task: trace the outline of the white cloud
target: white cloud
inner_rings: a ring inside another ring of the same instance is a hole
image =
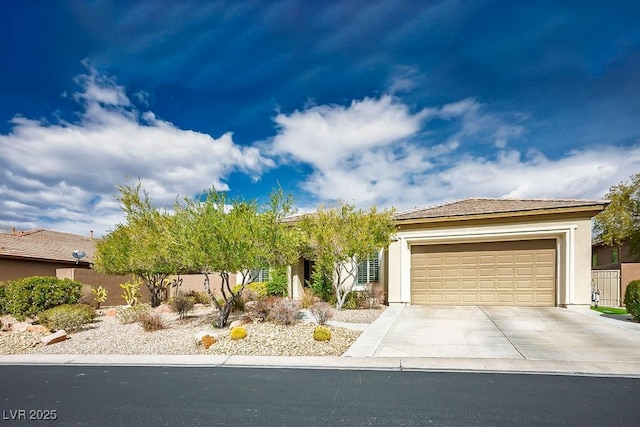
[[[125,175],[141,178],[144,186],[159,203],[171,206],[177,195],[189,195],[213,186],[220,190],[228,190],[225,178],[234,171],[244,172],[257,179],[264,170],[273,166],[273,162],[263,157],[256,148],[240,146],[234,143],[231,132],[216,138],[198,132],[179,129],[171,123],[157,118],[152,112],[140,112],[132,105],[123,88],[88,65],[88,73],[75,78],[82,89],[72,97],[82,105],[78,121],[73,123],[61,121],[51,124],[45,121],[14,117],[11,133],[0,136],[0,199],[12,206],[21,206],[18,215],[0,214],[0,227],[7,228],[13,226],[24,228],[44,223],[50,224],[50,228],[71,230],[92,228],[100,234],[115,224],[109,222],[119,217],[117,204],[113,203],[114,185],[123,184]]]
[[[272,151],[310,165],[313,173],[301,179],[301,187],[321,202],[345,200],[367,205],[395,206],[400,209],[424,206],[451,200],[472,197],[551,198],[601,198],[611,185],[621,181],[640,168],[640,146],[626,147],[604,146],[574,150],[557,159],[552,159],[536,149],[507,149],[509,141],[518,140],[524,133],[524,116],[519,114],[504,115],[487,112],[487,107],[470,98],[411,114],[407,106],[390,97],[352,102],[349,107],[333,106],[315,106],[289,115],[279,114],[276,118],[280,132],[272,141]],[[437,120],[448,122],[452,127],[448,135],[436,132]],[[435,134],[441,135],[439,140],[433,140]]]
[[[335,105],[327,106],[315,106],[303,111],[296,111],[290,115],[278,114],[274,119],[278,126],[279,132],[272,142],[272,151],[276,154],[283,154],[291,156],[296,160],[322,167],[329,167],[344,158],[356,153],[382,146],[387,146],[415,134],[420,128],[428,112],[424,111],[412,115],[407,106],[397,102],[390,96],[385,96],[379,99],[366,98],[360,101],[353,101],[349,107]]]

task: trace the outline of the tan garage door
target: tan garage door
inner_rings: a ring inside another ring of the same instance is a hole
[[[441,245],[428,245],[412,246],[411,265],[411,304],[479,305],[554,306],[556,290],[555,281],[555,239],[523,241]]]

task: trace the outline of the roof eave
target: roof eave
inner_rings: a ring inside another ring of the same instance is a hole
[[[603,203],[594,205],[560,208],[549,208],[533,210],[513,211],[494,213],[471,214],[421,218],[397,219],[395,221],[397,225],[404,225],[430,223],[477,220],[492,219],[496,219],[514,217],[527,217],[545,215],[556,215],[582,213],[591,213],[593,216],[605,209],[608,203]]]

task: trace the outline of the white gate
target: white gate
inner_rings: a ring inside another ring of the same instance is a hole
[[[600,291],[598,305],[608,307],[618,307],[622,305],[620,290],[620,270],[592,270],[592,291]]]

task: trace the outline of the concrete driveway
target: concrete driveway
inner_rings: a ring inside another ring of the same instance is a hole
[[[364,331],[361,342],[350,349],[348,356],[511,359],[610,362],[640,362],[640,325],[625,319],[608,319],[593,311],[577,311],[560,308],[499,307],[480,306],[468,307],[407,306],[403,308],[390,307],[372,326],[371,331]]]

